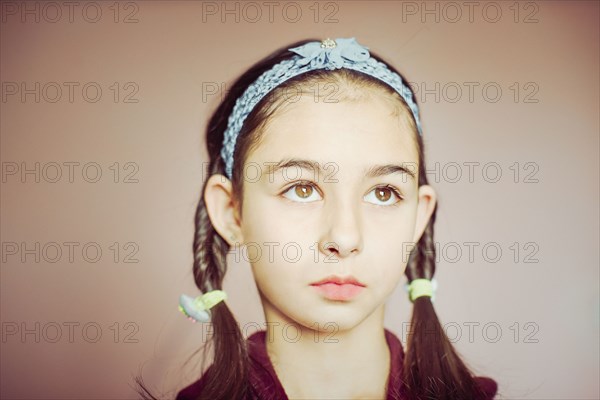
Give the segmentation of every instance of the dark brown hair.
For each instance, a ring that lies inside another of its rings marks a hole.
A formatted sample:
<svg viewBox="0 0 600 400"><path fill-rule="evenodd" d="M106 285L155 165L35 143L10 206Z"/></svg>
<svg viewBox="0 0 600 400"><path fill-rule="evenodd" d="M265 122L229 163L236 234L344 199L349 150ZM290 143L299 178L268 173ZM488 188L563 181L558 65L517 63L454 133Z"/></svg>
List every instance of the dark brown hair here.
<svg viewBox="0 0 600 400"><path fill-rule="evenodd" d="M393 397L400 399L471 399L482 398L483 394L473 375L457 353L448 339L439 321L429 297L423 296L414 301L411 325L411 332L408 336L403 371L402 387L394 389ZM310 82L332 81L358 88L372 87L382 90L398 99L398 103L408 119L414 133L413 138L418 151L418 186L428 184L425 165L423 139L418 133L410 110L402 98L389 86L367 75L346 69L332 71L320 70L309 72L289 80L267 95L253 110L244 123L235 147L232 183L233 190L241 216L243 193L243 167L249 153L260 144L262 129L272 115L283 103L285 89L303 88ZM214 334L209 341L213 348L213 364L204 374L205 383L200 399L243 399L252 389L248 386L249 361L245 340L238 324L226 303L222 301L212 309L212 325ZM203 198L207 182L204 183L195 217L195 234L193 244L195 284L202 293L221 288L227 270L226 257L230 249L228 244L216 231L210 221ZM274 52L251 67L235 81L211 117L207 127L206 143L209 156L209 176L215 174L225 175L224 163L220 154L228 118L236 101L250 84L273 65L294 55L289 49L318 39L310 39L290 44ZM432 279L435 273L434 223L437 209L437 205L421 238L411 252L405 272L409 282L418 278ZM138 376L135 380L140 387L137 391L145 398L154 398ZM380 57L371 52L371 56L384 62ZM404 77L386 62L391 70Z"/></svg>

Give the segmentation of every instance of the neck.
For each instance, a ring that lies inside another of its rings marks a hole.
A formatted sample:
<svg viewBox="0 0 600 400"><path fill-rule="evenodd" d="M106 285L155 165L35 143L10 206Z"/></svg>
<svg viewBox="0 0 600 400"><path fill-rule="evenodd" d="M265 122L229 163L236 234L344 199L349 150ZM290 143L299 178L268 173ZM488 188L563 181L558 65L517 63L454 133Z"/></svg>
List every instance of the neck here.
<svg viewBox="0 0 600 400"><path fill-rule="evenodd" d="M267 318L266 344L269 357L288 398L352 399L377 398L386 398L387 380L390 369L390 354L383 327L384 304L357 325L343 330L337 328L334 323L319 325L319 331L316 324L308 327L291 320L265 303L265 314Z"/></svg>

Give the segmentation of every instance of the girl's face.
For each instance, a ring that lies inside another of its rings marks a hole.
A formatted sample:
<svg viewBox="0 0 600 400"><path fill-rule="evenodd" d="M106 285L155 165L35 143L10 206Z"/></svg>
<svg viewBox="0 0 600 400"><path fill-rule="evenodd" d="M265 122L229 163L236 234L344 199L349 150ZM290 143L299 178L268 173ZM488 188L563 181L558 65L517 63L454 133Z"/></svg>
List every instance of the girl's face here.
<svg viewBox="0 0 600 400"><path fill-rule="evenodd" d="M249 154L245 166L243 216L239 226L246 253L254 274L268 322L295 323L314 330L332 322L339 330L351 329L376 311L383 313L383 305L403 275L412 246L420 237L435 203L435 194L430 187L418 187L418 152L406 116L390 98L371 90L359 100L328 103L319 98L304 96L297 102L278 110L265 128L262 144ZM312 284L332 275L343 277L352 276L365 286L356 293L341 300L324 294ZM275 170L270 166L291 161L298 161L296 165ZM317 164L322 170L310 169L311 162Z"/></svg>

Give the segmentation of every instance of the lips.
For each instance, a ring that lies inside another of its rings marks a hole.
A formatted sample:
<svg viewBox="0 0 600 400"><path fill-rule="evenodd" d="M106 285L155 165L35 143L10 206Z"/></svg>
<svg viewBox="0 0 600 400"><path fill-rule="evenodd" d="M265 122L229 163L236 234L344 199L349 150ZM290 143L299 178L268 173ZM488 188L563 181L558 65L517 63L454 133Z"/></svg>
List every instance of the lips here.
<svg viewBox="0 0 600 400"><path fill-rule="evenodd" d="M314 287L317 292L327 299L339 301L347 301L359 295L366 285L351 276L345 277L333 276L333 275L325 278L317 282L312 283L311 286Z"/></svg>
<svg viewBox="0 0 600 400"><path fill-rule="evenodd" d="M331 275L317 282L311 283L311 285L319 285L331 283L340 285L349 284L363 287L367 286L352 276L342 277Z"/></svg>

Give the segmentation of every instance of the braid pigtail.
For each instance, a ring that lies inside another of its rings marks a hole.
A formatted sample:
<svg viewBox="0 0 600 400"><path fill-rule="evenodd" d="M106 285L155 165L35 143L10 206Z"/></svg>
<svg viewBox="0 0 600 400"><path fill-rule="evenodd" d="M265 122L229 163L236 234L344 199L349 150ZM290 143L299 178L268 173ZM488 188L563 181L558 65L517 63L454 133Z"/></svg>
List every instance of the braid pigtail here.
<svg viewBox="0 0 600 400"><path fill-rule="evenodd" d="M413 310L407 342L407 349L405 355L403 374L404 392L407 399L412 400L439 400L478 399L484 396L474 377L459 355L446 335L433 306L432 296L424 295L411 300L413 304ZM437 209L437 205L428 224L409 261L406 272L409 282L419 279L432 280L435 273L436 263L435 243L433 237L435 220Z"/></svg>
<svg viewBox="0 0 600 400"><path fill-rule="evenodd" d="M225 302L220 302L210 309L210 320L213 330L213 334L209 341L213 350L213 362L203 377L204 383L199 399L236 399L245 397L248 375L248 357L245 340L238 324L233 314ZM197 286L201 292L208 292L216 290L222 290L222 283L227 270L227 256L229 249L229 245L215 230L209 218L203 198L200 198L196 212L195 223L195 234L193 247L194 255L194 278Z"/></svg>

